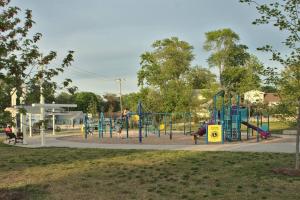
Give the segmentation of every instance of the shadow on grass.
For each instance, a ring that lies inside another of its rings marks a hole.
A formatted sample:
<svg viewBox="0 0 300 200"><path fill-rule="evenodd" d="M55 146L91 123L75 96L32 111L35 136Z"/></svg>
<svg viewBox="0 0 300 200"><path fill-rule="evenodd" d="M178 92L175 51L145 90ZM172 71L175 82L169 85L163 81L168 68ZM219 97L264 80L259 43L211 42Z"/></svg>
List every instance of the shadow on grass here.
<svg viewBox="0 0 300 200"><path fill-rule="evenodd" d="M48 147L46 148L25 148L8 145L0 143L0 161L1 159L0 168L1 171L10 170L20 170L25 169L29 167L34 167L50 165L55 164L69 164L74 162L87 161L96 159L100 159L98 160L132 155L133 156L138 153L147 152L146 150L123 150L101 149L91 149L89 148L85 149Z"/></svg>
<svg viewBox="0 0 300 200"><path fill-rule="evenodd" d="M7 189L0 188L0 199L3 200L25 200L36 199L34 200L44 199L48 193L45 189L41 188L41 186L27 185L26 186L15 188L10 188L12 189L5 188Z"/></svg>

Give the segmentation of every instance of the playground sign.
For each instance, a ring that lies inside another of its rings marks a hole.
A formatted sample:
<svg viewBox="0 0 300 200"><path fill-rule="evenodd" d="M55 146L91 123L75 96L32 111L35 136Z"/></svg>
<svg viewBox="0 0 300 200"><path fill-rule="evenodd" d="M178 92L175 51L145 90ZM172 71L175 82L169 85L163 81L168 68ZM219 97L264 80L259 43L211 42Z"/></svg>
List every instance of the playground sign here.
<svg viewBox="0 0 300 200"><path fill-rule="evenodd" d="M222 126L220 125L208 125L208 142L222 142Z"/></svg>

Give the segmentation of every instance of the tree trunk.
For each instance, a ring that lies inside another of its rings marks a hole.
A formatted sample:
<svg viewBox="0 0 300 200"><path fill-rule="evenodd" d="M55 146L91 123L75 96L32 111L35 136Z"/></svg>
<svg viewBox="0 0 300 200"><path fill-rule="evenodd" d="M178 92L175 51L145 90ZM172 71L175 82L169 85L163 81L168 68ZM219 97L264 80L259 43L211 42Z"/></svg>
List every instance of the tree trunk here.
<svg viewBox="0 0 300 200"><path fill-rule="evenodd" d="M297 125L297 129L296 144L296 158L295 169L299 170L299 146L300 130L300 96L298 99L298 110Z"/></svg>

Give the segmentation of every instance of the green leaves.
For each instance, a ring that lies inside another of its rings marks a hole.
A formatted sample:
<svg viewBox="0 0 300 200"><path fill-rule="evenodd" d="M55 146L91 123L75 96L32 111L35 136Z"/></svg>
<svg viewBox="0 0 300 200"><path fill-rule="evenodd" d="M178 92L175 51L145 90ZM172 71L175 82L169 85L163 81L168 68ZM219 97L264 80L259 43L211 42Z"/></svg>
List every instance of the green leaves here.
<svg viewBox="0 0 300 200"><path fill-rule="evenodd" d="M142 53L141 58L141 68L138 72L138 85L143 87L140 92L139 95L145 107L152 111L161 112L170 112L183 110L187 110L190 106L190 100L192 93L192 84L188 83L188 79L192 79L188 74L190 73L191 67L190 69L191 61L195 58L192 52L193 48L191 45L184 41L179 40L177 37L172 37L165 39L155 41L152 46L154 51ZM197 81L193 78L194 82Z"/></svg>
<svg viewBox="0 0 300 200"><path fill-rule="evenodd" d="M162 40L155 41L152 46L155 49L151 52L146 52L141 55L141 69L138 73L138 85L146 85L154 87L161 88L169 81L175 79L179 79L185 72L189 70L190 64L194 57L192 51L193 47L184 41L180 41L177 37L173 37Z"/></svg>
<svg viewBox="0 0 300 200"><path fill-rule="evenodd" d="M20 18L21 14L21 10L17 7L9 6L10 1L1 0L0 3L1 10L0 17L0 32L1 30L0 39L0 69L6 73L1 78L10 89L15 88L17 89L18 96L22 95L23 91L22 89L26 84L30 91L27 97L29 102L36 101L38 98L39 89L36 85L39 79L43 78L44 82L43 86L46 88L49 86L48 96L53 96L49 99L53 99L54 91L57 87L57 83L53 81L53 77L57 76L64 71L66 67L70 66L73 61L73 51L69 51L67 55L60 66L51 66L51 63L56 59L57 55L56 51L51 51L44 56L40 51L37 43L41 40L42 34L40 33L33 34L33 36L29 38L28 34L34 23L31 10L25 10L25 15L23 19ZM66 79L63 83L65 87L69 85L70 79ZM44 70L39 70L40 66L44 66ZM32 97L29 97L31 93Z"/></svg>
<svg viewBox="0 0 300 200"><path fill-rule="evenodd" d="M246 45L238 44L239 40L239 36L232 30L227 28L228 29L222 29L211 31L206 33L206 39L205 43L202 47L207 51L212 52L208 59L208 63L210 67L217 67L219 70L220 81L222 78L222 73L225 69L229 67L233 67L243 65L250 56L248 52L246 51L248 48Z"/></svg>

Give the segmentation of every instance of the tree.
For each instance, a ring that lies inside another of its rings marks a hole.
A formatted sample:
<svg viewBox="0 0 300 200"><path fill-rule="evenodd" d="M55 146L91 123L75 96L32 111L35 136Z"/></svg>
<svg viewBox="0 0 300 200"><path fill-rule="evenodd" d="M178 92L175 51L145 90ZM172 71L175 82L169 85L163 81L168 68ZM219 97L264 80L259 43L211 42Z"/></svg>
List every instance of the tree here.
<svg viewBox="0 0 300 200"><path fill-rule="evenodd" d="M189 105L191 97L191 91L188 95L184 91L190 91L191 87L188 83L185 78L190 69L191 62L194 58L192 51L193 47L185 41L182 41L175 37L165 39L156 41L155 41L152 46L154 48L152 52L146 52L141 55L141 68L138 72L138 85L142 86L141 97L146 102L145 105L152 111L171 112L185 109L183 106ZM154 101L150 101L151 98Z"/></svg>
<svg viewBox="0 0 300 200"><path fill-rule="evenodd" d="M110 112L108 113L116 112L120 110L120 101L119 96L118 98L116 94L114 94L108 93L103 96L104 98L104 112Z"/></svg>
<svg viewBox="0 0 300 200"><path fill-rule="evenodd" d="M276 87L271 85L265 85L261 87L262 91L266 93L277 93L278 91Z"/></svg>
<svg viewBox="0 0 300 200"><path fill-rule="evenodd" d="M264 67L262 63L256 57L252 55L245 62L243 66L227 67L222 73L222 79L221 79L224 87L226 88L228 92L234 92L232 93L242 94L250 90L260 88L261 84L261 77L264 73Z"/></svg>
<svg viewBox="0 0 300 200"><path fill-rule="evenodd" d="M173 37L169 39L159 40L155 41L152 46L154 48L153 52L146 52L141 55L141 68L138 72L138 85L142 86L146 85L159 88L161 89L163 87L171 80L179 80L183 74L189 70L190 64L194 57L192 51L193 47L184 41L180 41L177 37Z"/></svg>
<svg viewBox="0 0 300 200"><path fill-rule="evenodd" d="M194 89L205 89L210 88L211 85L216 83L216 75L212 73L207 69L199 66L194 66L196 67L191 68L187 74L187 76L186 78L189 83L192 87Z"/></svg>
<svg viewBox="0 0 300 200"><path fill-rule="evenodd" d="M10 0L0 0L1 13L0 14L0 80L7 85L10 91L16 92L18 97L21 97L23 91L23 87L26 87L33 82L41 84L46 88L46 84L51 84L55 88L60 86L52 80L54 76L56 76L63 72L69 66L73 60L73 51L69 51L67 55L63 60L61 65L57 66L51 66L51 62L57 57L57 52L51 51L45 55L39 51L38 43L42 37L42 33L37 33L30 37L29 34L34 22L32 19L32 14L31 10L26 10L24 19L20 19L21 13L21 9L14 6L10 6ZM67 87L71 80L67 79L63 82L61 87ZM48 92L46 89L44 95Z"/></svg>
<svg viewBox="0 0 300 200"><path fill-rule="evenodd" d="M58 104L73 104L75 103L74 96L76 95L69 94L65 92L61 92L58 96L55 97L55 102Z"/></svg>
<svg viewBox="0 0 300 200"><path fill-rule="evenodd" d="M245 51L249 48L244 45L238 43L240 39L238 35L230 29L226 28L225 29L221 29L205 33L206 39L205 43L203 47L206 51L212 52L209 58L208 57L208 62L210 67L217 67L219 70L219 77L221 81L222 72L228 67L232 67L236 66L243 65L250 55Z"/></svg>
<svg viewBox="0 0 300 200"><path fill-rule="evenodd" d="M139 99L141 99L141 93L139 92L137 93L132 93L126 94L122 96L122 101L125 109L126 108L130 110L130 111L135 112L137 111L137 107Z"/></svg>
<svg viewBox="0 0 300 200"><path fill-rule="evenodd" d="M99 102L97 95L91 92L79 92L74 95L74 103L78 104L77 105L77 109L84 112L85 113L90 112L93 114L98 111L100 110L101 102ZM95 104L96 106L96 111L95 108Z"/></svg>
<svg viewBox="0 0 300 200"><path fill-rule="evenodd" d="M260 4L252 0L240 0L240 2L249 4L250 5L254 5L260 15L253 23L255 25L271 24L280 31L284 33L285 39L282 43L288 50L287 55L282 55L279 50L275 49L270 44L259 48L259 50L270 52L272 56L272 60L277 61L285 67L281 77L277 74L276 69L271 67L267 68L268 77L267 81L277 84L281 90L279 93L285 94L287 98L282 98L282 103L287 105L292 102L297 102L293 105L294 110L298 109L297 124L296 151L296 157L295 168L299 169L300 164L299 157L299 149L300 127L300 107L299 80L300 46L299 48L300 36L299 34L300 30L300 21L299 16L300 12L299 7L300 2L297 0L274 1L270 3ZM292 85L291 83L295 83L297 85ZM286 86L291 86L291 88L287 88Z"/></svg>

